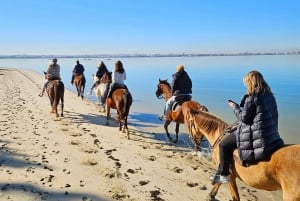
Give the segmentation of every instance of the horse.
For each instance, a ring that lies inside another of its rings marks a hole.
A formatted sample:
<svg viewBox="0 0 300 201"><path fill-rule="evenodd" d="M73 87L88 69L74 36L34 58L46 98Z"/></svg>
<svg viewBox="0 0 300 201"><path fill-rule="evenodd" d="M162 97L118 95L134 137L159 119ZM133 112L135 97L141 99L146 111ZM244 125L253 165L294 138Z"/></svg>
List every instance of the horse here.
<svg viewBox="0 0 300 201"><path fill-rule="evenodd" d="M57 107L60 101L61 101L61 116L63 116L64 100L64 89L65 91L64 85L62 81L58 79L54 79L56 80L49 80L49 83L47 84L46 91L50 101L51 109L50 113L56 113L56 116L59 117L58 110L57 112ZM46 80L47 78L47 73L45 72L44 72Z"/></svg>
<svg viewBox="0 0 300 201"><path fill-rule="evenodd" d="M170 112L166 118L166 120L164 126L169 142L177 143L178 141L179 124L185 123L187 127L188 125L185 119L186 113L189 108L200 109L198 110L208 111L207 107L203 105L202 105L196 101L192 100L187 100L189 101L186 101L180 106L176 108L176 111L172 110ZM166 102L172 95L171 88L171 86L167 80L162 80L160 78L157 87L156 94L157 98L164 98ZM173 120L176 124L175 131L176 135L176 139L174 141L172 137L171 137L169 133L168 128L169 125ZM201 140L201 138L191 138L192 143L193 141L194 147L194 151L195 155L197 153L199 149L198 145L200 144Z"/></svg>
<svg viewBox="0 0 300 201"><path fill-rule="evenodd" d="M112 77L111 72L105 72L101 78L100 80L96 75L93 74L92 76L93 80L93 84L97 84L96 85L94 89L95 93L99 103L99 111L101 112L105 112L105 108L106 100L107 93L111 82L112 82Z"/></svg>
<svg viewBox="0 0 300 201"><path fill-rule="evenodd" d="M85 76L81 74L77 74L79 75L74 75L74 82L73 82L77 90L78 97L80 96L82 99L83 101L84 97L84 92L86 81Z"/></svg>
<svg viewBox="0 0 300 201"><path fill-rule="evenodd" d="M117 120L119 123L119 130L125 132L126 129L127 135L128 140L129 138L129 131L127 125L127 120L129 113L130 108L132 104L133 99L131 94L128 89L120 88L116 88L112 93L111 97L107 97L106 100L106 109L107 107L106 116L106 125L109 125L110 109L116 109L118 115Z"/></svg>
<svg viewBox="0 0 300 201"><path fill-rule="evenodd" d="M300 176L299 172L300 168L300 145L293 144L295 145L285 145L273 153L270 158L248 167L243 167L236 149L233 153L233 162L230 168L229 187L233 201L240 201L236 179L240 179L245 184L258 189L270 191L282 190L283 201L300 201L300 192L298 188L300 184ZM189 131L194 135L204 135L212 146L213 148L213 157L216 163L219 164L219 144L225 134L224 130L228 127L228 124L220 118L213 114L198 110L188 110L189 126ZM219 188L222 185L219 183L215 183L212 190L209 195L211 200L214 200Z"/></svg>

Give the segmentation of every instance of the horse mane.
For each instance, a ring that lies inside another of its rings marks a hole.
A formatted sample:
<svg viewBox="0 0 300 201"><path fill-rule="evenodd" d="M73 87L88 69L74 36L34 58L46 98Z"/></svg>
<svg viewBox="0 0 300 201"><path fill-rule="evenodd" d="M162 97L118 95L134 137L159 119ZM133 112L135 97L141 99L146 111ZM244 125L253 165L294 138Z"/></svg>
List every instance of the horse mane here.
<svg viewBox="0 0 300 201"><path fill-rule="evenodd" d="M201 130L205 130L207 133L218 131L216 130L221 129L224 130L227 126L228 128L228 124L219 117L211 113L197 109L190 109L190 114L191 112L192 116L197 123L196 122L195 126L201 127Z"/></svg>

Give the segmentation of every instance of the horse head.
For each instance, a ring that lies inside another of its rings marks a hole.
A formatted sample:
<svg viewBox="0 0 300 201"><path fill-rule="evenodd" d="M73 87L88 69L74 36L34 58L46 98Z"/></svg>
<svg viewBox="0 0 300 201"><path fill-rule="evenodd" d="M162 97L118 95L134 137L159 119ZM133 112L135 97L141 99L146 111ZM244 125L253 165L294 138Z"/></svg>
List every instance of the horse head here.
<svg viewBox="0 0 300 201"><path fill-rule="evenodd" d="M166 98L163 96L166 96L166 94L170 94L171 92L171 86L168 82L166 78L166 80L163 80L159 79L159 83L158 83L156 92L155 93L158 99L159 97L159 99Z"/></svg>

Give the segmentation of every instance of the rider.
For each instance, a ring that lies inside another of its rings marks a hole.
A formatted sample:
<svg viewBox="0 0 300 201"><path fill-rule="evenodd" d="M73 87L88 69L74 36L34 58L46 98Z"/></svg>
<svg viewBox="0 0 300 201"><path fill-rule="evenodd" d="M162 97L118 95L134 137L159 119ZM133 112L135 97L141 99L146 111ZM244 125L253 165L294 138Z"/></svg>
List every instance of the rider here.
<svg viewBox="0 0 300 201"><path fill-rule="evenodd" d="M96 85L100 84L100 81L102 77L104 74L109 72L106 66L102 60L100 63L99 61L98 68L98 69L96 73L96 77L98 78L98 81L94 83L90 90L91 91L87 94L91 95L92 94L92 90L94 89Z"/></svg>
<svg viewBox="0 0 300 201"><path fill-rule="evenodd" d="M48 68L46 72L46 78L47 78L43 84L41 93L38 95L41 97L43 96L46 89L47 85L49 82L49 81L54 80L61 80L60 73L60 67L57 63L57 59L55 58L53 58L50 62Z"/></svg>
<svg viewBox="0 0 300 201"><path fill-rule="evenodd" d="M171 87L172 89L172 95L168 100L166 103L164 110L164 114L159 117L159 119L163 121L169 113L171 109L172 104L175 102L176 97L180 96L184 96L189 95L192 93L192 82L189 76L185 70L184 71L184 66L181 64L176 67L176 73L172 75L173 78Z"/></svg>
<svg viewBox="0 0 300 201"><path fill-rule="evenodd" d="M259 71L251 71L244 76L243 81L247 91L239 105L231 100L228 101L229 106L232 108L238 120L237 123L238 127L235 131L225 135L225 136L219 145L220 162L217 174L213 179L215 183L229 183L229 167L232 160L233 149L238 148L239 156L242 162L243 166L248 166L256 163L259 161L267 159L274 151L281 147L284 143L279 134L278 129L278 112L275 98L269 86Z"/></svg>
<svg viewBox="0 0 300 201"><path fill-rule="evenodd" d="M84 74L83 74L85 70L83 65L81 64L80 63L78 59L76 62L76 64L72 72L72 76L71 83L73 86L74 78L76 75L83 75L84 77Z"/></svg>
<svg viewBox="0 0 300 201"><path fill-rule="evenodd" d="M126 80L126 73L122 63L119 59L115 64L115 67L113 72L112 73L112 82L109 89L107 97L111 99L112 93L116 88L123 88L127 89L127 87L124 83L124 80Z"/></svg>

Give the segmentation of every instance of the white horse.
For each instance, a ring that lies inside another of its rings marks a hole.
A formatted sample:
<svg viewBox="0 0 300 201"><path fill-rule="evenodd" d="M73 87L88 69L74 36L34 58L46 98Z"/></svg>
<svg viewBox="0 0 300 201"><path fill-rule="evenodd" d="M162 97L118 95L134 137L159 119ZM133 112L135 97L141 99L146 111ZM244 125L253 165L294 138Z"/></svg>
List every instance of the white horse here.
<svg viewBox="0 0 300 201"><path fill-rule="evenodd" d="M92 76L93 80L93 84L96 84L94 88L95 93L99 103L99 111L101 112L105 112L106 110L105 111L106 96L109 89L109 88L111 81L110 76L111 78L111 73L105 73L100 80L96 75L93 74Z"/></svg>

